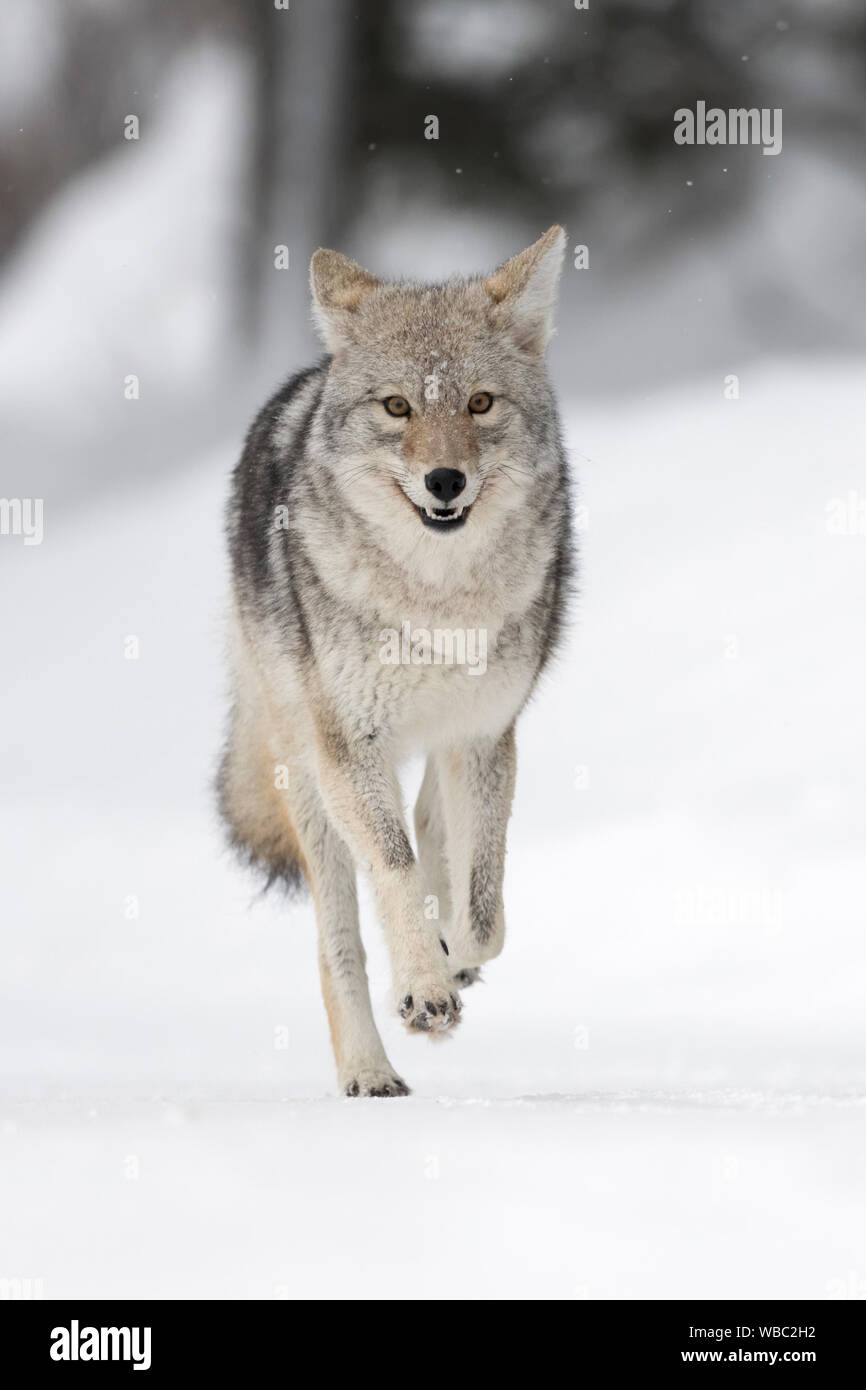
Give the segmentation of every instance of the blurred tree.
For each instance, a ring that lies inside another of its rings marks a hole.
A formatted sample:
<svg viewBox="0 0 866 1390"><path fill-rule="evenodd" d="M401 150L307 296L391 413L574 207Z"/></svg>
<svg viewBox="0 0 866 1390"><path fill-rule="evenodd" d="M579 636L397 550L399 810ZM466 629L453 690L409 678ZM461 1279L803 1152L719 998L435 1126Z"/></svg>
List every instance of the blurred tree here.
<svg viewBox="0 0 866 1390"><path fill-rule="evenodd" d="M540 223L562 214L563 205L580 207L614 179L629 182L676 159L684 168L690 155L672 142L673 110L701 99L721 106L754 104L751 76L739 55L749 23L747 6L742 6L739 22L713 25L706 0L610 0L584 11L556 0L524 4L485 0L383 0L355 11L351 102L359 117L353 126L346 192L352 203L361 199L365 182L385 160L393 161L415 196L425 191L433 202L452 184L455 165L463 169L463 201L491 208L519 206L527 218ZM440 117L440 139L422 139L424 116L430 112Z"/></svg>
<svg viewBox="0 0 866 1390"><path fill-rule="evenodd" d="M582 11L566 0L345 0L291 0L288 11L264 0L3 0L0 29L8 73L0 105L6 135L0 155L0 256L5 256L59 185L117 146L122 119L133 106L144 122L158 113L161 77L177 49L210 35L242 49L252 60L254 113L237 282L247 330L271 338L288 314L306 313L306 262L315 244L340 241L357 211L375 203L385 178L399 199L521 216L536 224L601 206L613 195L624 208L639 208L643 190L696 182L666 225L674 232L739 211L755 179L767 173L745 150L725 150L726 179L708 177L707 151L673 144L672 115L678 106L785 106L786 135L795 123L803 141L833 143L833 155L859 161L866 124L866 11L853 0L678 0L605 0ZM293 269L287 274L273 271L274 246L288 245ZM423 139L425 116L439 118L439 140Z"/></svg>
<svg viewBox="0 0 866 1390"><path fill-rule="evenodd" d="M345 101L348 66L350 62L350 30L346 0L294 0L290 10L277 10L273 3L259 4L248 12L256 75L255 90L254 147L250 165L250 197L245 250L246 324L269 348L283 341L288 320L308 313L307 267L313 251L323 243L338 242L347 214L345 186L352 120ZM288 247L289 272L274 269L276 246Z"/></svg>
<svg viewBox="0 0 866 1390"><path fill-rule="evenodd" d="M83 0L5 0L0 9L0 41L6 66L5 93L0 102L5 128L0 154L0 256L6 255L43 204L71 177L118 146L124 117L131 112L146 121L158 107L160 82L166 65L178 48L205 29L220 30L241 0L186 0L116 0L112 5Z"/></svg>

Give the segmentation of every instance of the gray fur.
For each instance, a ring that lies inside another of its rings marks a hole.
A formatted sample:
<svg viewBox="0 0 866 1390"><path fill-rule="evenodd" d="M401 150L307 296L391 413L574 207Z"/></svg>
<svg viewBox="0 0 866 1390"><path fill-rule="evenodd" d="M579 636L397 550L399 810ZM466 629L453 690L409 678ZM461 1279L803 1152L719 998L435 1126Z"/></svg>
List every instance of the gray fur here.
<svg viewBox="0 0 866 1390"><path fill-rule="evenodd" d="M502 949L505 833L514 783L514 725L560 637L572 572L568 470L544 359L564 238L555 228L489 278L431 286L383 284L335 252L317 252L312 269L314 306L330 355L293 379L265 407L251 428L234 480L228 518L234 587L234 708L219 781L221 807L235 844L274 879L310 882L316 902L323 980L341 1086L350 1094L399 1094L406 1088L386 1059L369 1008L350 862L370 873L391 952L396 1006L411 1030L441 1033L460 1018L454 980L475 979L479 965ZM488 661L483 675L452 664L389 664L383 660L383 633L410 630L485 630ZM458 468L465 474L466 523L447 534L443 522L421 523L435 507L423 479L436 467ZM416 813L418 861L408 838L396 774L400 761L414 749L427 753L428 767ZM410 404L408 418L392 418L382 401L399 395ZM479 391L493 396L489 412L474 415L466 403Z"/></svg>

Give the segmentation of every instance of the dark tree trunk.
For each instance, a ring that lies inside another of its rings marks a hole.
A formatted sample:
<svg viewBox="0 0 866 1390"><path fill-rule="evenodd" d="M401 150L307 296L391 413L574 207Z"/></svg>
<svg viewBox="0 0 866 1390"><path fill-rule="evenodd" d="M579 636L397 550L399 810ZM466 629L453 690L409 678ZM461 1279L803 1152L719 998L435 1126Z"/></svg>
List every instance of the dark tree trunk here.
<svg viewBox="0 0 866 1390"><path fill-rule="evenodd" d="M254 16L257 80L251 210L246 259L247 326L267 364L285 371L289 345L298 344L309 333L308 260L317 246L338 241L346 220L344 173L348 147L346 102L349 26L346 0L293 0L287 12L260 2ZM279 270L274 266L275 246L288 246L289 270Z"/></svg>

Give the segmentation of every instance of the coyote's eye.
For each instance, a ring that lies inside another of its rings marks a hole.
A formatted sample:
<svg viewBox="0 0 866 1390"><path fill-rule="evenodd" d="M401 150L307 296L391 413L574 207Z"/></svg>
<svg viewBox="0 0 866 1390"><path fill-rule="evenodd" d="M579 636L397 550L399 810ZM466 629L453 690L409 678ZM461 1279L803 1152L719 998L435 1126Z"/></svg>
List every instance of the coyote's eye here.
<svg viewBox="0 0 866 1390"><path fill-rule="evenodd" d="M385 399L383 403L388 413L395 417L407 417L410 413L410 406L408 401L402 396L396 395Z"/></svg>
<svg viewBox="0 0 866 1390"><path fill-rule="evenodd" d="M487 392L477 392L471 396L468 403L470 412L476 414L486 413L491 408L493 401L493 397Z"/></svg>

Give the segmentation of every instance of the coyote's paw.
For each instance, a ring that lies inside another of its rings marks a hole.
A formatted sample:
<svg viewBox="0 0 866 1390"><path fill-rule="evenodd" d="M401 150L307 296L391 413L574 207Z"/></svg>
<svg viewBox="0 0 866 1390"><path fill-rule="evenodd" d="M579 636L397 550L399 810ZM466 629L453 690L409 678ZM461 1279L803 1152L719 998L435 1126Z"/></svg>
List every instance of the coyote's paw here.
<svg viewBox="0 0 866 1390"><path fill-rule="evenodd" d="M476 966L466 966L456 970L451 979L453 984L459 989L464 989L481 980L480 967ZM450 956L450 950L444 938L440 936L440 944L446 956Z"/></svg>
<svg viewBox="0 0 866 1390"><path fill-rule="evenodd" d="M398 1012L409 1030L433 1034L440 1034L452 1028L459 1022L462 1007L458 994L449 981L434 980L418 981L410 991L405 991L398 996Z"/></svg>
<svg viewBox="0 0 866 1390"><path fill-rule="evenodd" d="M388 1069L369 1068L358 1070L343 1087L346 1097L378 1097L405 1096L410 1094L410 1089L400 1077Z"/></svg>

